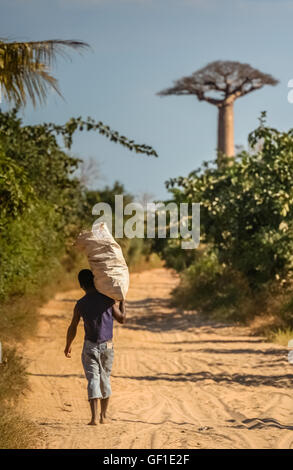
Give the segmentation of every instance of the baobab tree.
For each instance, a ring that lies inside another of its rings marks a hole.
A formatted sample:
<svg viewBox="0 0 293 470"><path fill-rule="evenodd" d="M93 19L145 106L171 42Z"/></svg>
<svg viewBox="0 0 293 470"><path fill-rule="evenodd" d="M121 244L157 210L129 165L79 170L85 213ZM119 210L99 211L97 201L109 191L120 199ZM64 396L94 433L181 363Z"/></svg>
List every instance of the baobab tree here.
<svg viewBox="0 0 293 470"><path fill-rule="evenodd" d="M157 93L161 96L172 95L195 95L201 101L205 101L218 107L218 141L217 145L218 161L219 166L224 160L223 156L230 157L234 157L234 113L233 106L236 99L253 91L261 88L265 85L275 85L279 82L268 74L263 73L247 64L233 61L214 61L191 75L182 78L174 82L174 86Z"/></svg>

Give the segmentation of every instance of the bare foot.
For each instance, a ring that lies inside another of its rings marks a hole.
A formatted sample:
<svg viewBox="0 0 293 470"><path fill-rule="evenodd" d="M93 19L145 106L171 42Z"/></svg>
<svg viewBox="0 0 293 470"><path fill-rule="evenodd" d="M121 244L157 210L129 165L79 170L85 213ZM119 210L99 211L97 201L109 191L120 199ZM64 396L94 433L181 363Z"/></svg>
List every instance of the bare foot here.
<svg viewBox="0 0 293 470"><path fill-rule="evenodd" d="M97 422L93 420L92 420L87 424L90 425L97 425Z"/></svg>
<svg viewBox="0 0 293 470"><path fill-rule="evenodd" d="M105 424L109 423L109 419L105 416L104 417L101 413L100 418L100 424Z"/></svg>

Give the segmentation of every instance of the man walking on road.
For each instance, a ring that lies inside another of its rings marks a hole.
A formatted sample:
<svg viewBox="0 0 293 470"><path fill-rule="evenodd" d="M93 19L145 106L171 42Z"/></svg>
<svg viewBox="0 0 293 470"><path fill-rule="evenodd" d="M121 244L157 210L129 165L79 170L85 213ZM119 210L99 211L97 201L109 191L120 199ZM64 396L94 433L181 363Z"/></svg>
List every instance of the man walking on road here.
<svg viewBox="0 0 293 470"><path fill-rule="evenodd" d="M114 300L104 295L97 290L94 285L94 280L92 271L85 269L78 273L79 286L86 292L84 296L78 300L75 306L72 320L67 332L66 346L64 352L66 357L71 358L71 345L76 335L78 325L81 317L83 318L85 334L84 343L82 353L82 362L86 377L88 381L88 398L90 405L92 417L89 425L97 425L97 418L98 398L101 402L100 421L101 424L107 423L107 418L106 414L111 393L110 376L114 357L113 338L113 316L120 324L125 322L126 314L124 301L120 302L118 307Z"/></svg>

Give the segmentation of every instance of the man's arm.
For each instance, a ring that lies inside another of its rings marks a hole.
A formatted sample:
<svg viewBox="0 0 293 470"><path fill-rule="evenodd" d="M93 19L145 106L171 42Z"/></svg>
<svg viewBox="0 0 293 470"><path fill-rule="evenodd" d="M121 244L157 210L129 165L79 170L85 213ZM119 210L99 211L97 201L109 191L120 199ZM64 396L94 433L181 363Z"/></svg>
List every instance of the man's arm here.
<svg viewBox="0 0 293 470"><path fill-rule="evenodd" d="M71 357L71 345L76 335L77 329L80 319L80 313L79 313L77 305L75 305L75 306L71 323L67 331L67 335L66 344L64 352L65 356L69 358Z"/></svg>
<svg viewBox="0 0 293 470"><path fill-rule="evenodd" d="M113 310L113 315L116 320L120 323L125 323L126 318L126 314L125 301L120 301L119 306L119 307L115 303L112 308Z"/></svg>

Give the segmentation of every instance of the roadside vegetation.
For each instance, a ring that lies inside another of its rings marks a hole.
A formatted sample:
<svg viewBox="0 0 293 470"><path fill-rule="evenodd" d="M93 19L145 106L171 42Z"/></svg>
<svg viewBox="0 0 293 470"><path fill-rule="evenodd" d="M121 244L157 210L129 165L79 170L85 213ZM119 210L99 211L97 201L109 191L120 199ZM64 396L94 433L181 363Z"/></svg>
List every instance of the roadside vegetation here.
<svg viewBox="0 0 293 470"><path fill-rule="evenodd" d="M34 446L39 432L36 427L14 411L16 405L27 385L26 366L21 355L21 346L27 337L34 334L37 327L39 307L60 289L67 290L76 286L76 275L79 269L88 265L86 258L79 254L72 248L72 244L80 230L91 227L95 219L91 212L93 205L101 200L113 206L115 194L123 194L125 204L133 199L117 181L112 187L90 190L85 183L80 171L82 161L71 156L69 151L73 133L88 125L88 130L97 130L103 134L105 130L101 122L97 125L91 120L84 123L80 118L71 120L63 126L44 124L24 126L15 109L6 113L0 113L0 198L1 202L0 223L0 247L1 259L0 282L0 337L3 353L3 360L0 366L0 448L22 448ZM138 263L148 264L151 245L141 240L133 240L121 239L120 242L126 259L131 269ZM139 153L153 154L149 146L139 146L116 134L108 128L105 131L107 137Z"/></svg>
<svg viewBox="0 0 293 470"><path fill-rule="evenodd" d="M173 303L187 309L197 309L205 315L218 320L251 324L255 333L265 334L279 342L293 334L293 293L292 284L293 250L293 129L283 132L267 127L264 112L260 119L259 127L248 136L249 151L242 151L232 160L227 157L225 165L217 166L216 162L208 162L187 177L180 177L166 182L174 202L201 202L201 245L197 251L180 250L178 241L155 242L155 248L169 266L179 271L181 282L173 293Z"/></svg>

